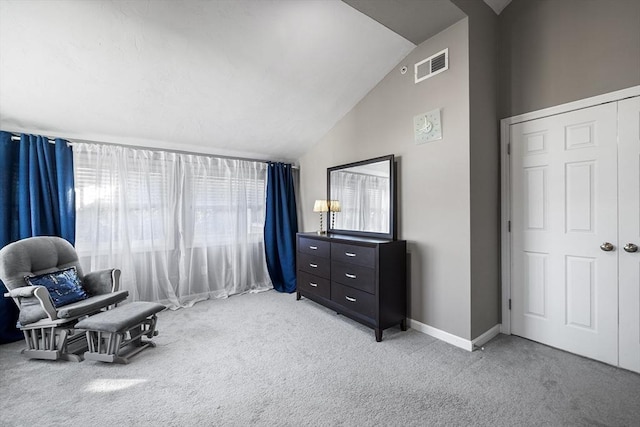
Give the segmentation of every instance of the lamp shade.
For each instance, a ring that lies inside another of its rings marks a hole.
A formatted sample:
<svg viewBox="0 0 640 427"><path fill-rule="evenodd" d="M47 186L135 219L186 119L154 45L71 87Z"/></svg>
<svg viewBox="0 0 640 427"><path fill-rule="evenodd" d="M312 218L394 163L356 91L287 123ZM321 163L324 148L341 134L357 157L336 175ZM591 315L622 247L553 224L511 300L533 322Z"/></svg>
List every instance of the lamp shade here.
<svg viewBox="0 0 640 427"><path fill-rule="evenodd" d="M328 212L329 208L327 200L316 200L314 204L314 208L313 211L316 212Z"/></svg>
<svg viewBox="0 0 640 427"><path fill-rule="evenodd" d="M329 201L329 211L334 212L341 212L341 206L339 201L337 200L333 200Z"/></svg>

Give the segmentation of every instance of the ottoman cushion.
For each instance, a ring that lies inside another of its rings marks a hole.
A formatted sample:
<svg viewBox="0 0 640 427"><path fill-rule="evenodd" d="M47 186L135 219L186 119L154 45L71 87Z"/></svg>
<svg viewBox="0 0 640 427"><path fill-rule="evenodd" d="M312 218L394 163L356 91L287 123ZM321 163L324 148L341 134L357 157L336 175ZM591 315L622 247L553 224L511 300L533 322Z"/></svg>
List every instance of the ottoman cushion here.
<svg viewBox="0 0 640 427"><path fill-rule="evenodd" d="M75 325L75 329L81 329L106 332L122 332L139 323L150 316L166 308L159 303L138 301L123 305L115 308L89 317L79 322Z"/></svg>

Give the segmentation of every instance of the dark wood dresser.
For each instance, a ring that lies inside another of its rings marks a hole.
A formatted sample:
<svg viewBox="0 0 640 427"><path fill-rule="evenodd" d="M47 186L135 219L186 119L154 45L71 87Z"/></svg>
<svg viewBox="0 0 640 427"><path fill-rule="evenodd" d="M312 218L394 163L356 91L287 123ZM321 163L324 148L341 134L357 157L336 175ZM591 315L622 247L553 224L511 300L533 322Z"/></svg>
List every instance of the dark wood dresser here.
<svg viewBox="0 0 640 427"><path fill-rule="evenodd" d="M306 297L335 311L374 329L377 342L382 341L382 330L398 324L402 330L406 330L406 240L390 240L334 234L297 233L297 298Z"/></svg>

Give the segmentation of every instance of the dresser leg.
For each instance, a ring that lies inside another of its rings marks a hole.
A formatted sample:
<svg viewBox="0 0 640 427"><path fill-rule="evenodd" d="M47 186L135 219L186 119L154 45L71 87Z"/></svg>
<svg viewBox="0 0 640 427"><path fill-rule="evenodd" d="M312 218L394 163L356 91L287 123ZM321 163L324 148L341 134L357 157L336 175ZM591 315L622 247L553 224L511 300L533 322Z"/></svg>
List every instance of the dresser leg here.
<svg viewBox="0 0 640 427"><path fill-rule="evenodd" d="M406 331L407 330L407 326L406 317L404 320L403 318L400 324L400 327L402 331Z"/></svg>
<svg viewBox="0 0 640 427"><path fill-rule="evenodd" d="M300 300L301 298L300 292L296 292L296 300Z"/></svg>
<svg viewBox="0 0 640 427"><path fill-rule="evenodd" d="M376 328L375 330L375 334L376 342L381 342L382 340L382 329Z"/></svg>

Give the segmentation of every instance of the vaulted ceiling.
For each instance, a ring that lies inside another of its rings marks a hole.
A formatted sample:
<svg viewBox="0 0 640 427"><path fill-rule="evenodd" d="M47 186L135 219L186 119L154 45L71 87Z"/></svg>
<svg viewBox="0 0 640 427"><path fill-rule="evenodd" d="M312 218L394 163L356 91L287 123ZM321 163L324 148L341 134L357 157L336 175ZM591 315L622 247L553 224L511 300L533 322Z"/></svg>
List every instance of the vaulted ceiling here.
<svg viewBox="0 0 640 427"><path fill-rule="evenodd" d="M418 12L405 8L425 2L336 0L267 0L159 1L59 0L55 1L0 0L0 129L43 134L70 139L106 142L267 159L295 160L328 131L420 42L465 16L448 0L429 1L429 13L410 20ZM393 7L404 3L404 13Z"/></svg>

